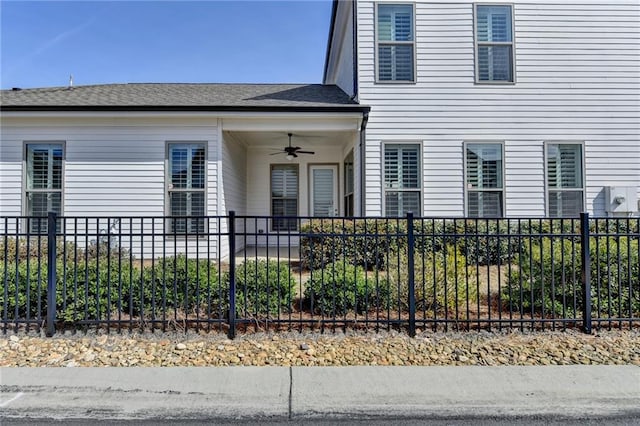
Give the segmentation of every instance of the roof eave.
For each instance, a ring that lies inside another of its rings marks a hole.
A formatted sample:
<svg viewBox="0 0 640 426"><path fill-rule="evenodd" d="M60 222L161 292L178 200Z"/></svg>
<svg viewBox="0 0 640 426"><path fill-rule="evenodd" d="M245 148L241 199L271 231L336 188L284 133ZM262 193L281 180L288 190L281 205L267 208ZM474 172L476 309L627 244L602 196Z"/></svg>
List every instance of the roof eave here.
<svg viewBox="0 0 640 426"><path fill-rule="evenodd" d="M115 105L97 105L89 106L55 105L40 106L34 105L12 105L0 106L0 112L116 112L194 112L296 112L307 113L311 112L324 113L331 113L350 112L367 113L371 110L369 106L357 104L350 105L316 106L209 106L189 105L185 106L157 105L137 105L133 106Z"/></svg>

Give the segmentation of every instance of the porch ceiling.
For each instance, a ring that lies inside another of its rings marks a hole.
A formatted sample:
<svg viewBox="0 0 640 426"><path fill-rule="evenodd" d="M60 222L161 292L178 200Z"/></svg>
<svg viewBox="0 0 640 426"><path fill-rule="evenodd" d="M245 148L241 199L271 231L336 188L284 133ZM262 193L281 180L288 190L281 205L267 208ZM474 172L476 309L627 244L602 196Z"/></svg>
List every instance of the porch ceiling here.
<svg viewBox="0 0 640 426"><path fill-rule="evenodd" d="M292 131L292 146L308 147L319 146L341 146L353 139L357 132L351 131ZM229 133L235 138L239 139L248 147L266 147L280 149L288 144L288 131L275 131L271 132L259 131L234 131Z"/></svg>

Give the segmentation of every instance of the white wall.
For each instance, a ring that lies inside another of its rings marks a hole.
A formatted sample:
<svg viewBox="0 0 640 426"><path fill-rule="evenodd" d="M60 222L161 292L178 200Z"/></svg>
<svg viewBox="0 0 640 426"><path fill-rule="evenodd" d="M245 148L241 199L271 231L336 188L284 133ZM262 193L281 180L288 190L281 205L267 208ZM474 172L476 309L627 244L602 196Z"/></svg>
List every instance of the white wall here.
<svg viewBox="0 0 640 426"><path fill-rule="evenodd" d="M330 53L328 70L324 84L335 84L350 96L354 96L354 80L353 67L354 63L353 40L353 5L351 1L340 1L337 5L336 22L334 28L332 43L332 48Z"/></svg>
<svg viewBox="0 0 640 426"><path fill-rule="evenodd" d="M206 215L217 215L217 177L219 164L216 119L170 118L84 118L3 118L0 145L1 162L0 175L2 179L0 186L1 199L0 215L20 215L25 213L22 206L22 165L24 154L24 143L29 142L64 141L65 146L63 212L64 216L98 216L102 217L139 216L165 216L165 162L167 142L193 141L206 143L207 151ZM160 237L154 241L157 250L161 250L163 241ZM132 223L134 233L141 229L139 220ZM145 232L151 232L151 220L144 222ZM210 231L216 232L218 222L212 221ZM156 221L156 231L162 231L161 221ZM124 229L129 229L129 222L123 220ZM89 229L103 226L90 223ZM177 246L185 246L184 241L179 241ZM150 244L145 243L145 249L150 250ZM84 230L85 226L81 224L79 228Z"/></svg>
<svg viewBox="0 0 640 426"><path fill-rule="evenodd" d="M460 0L416 1L416 48L417 80L415 84L375 84L374 2L359 0L357 4L358 32L359 101L372 107L367 128L366 165L366 214L382 214L381 144L386 141L403 141L423 144L424 214L430 216L461 216L464 212L462 147L463 141L499 141L505 143L506 214L510 216L541 216L545 214L544 141L579 141L585 144L587 209L598 215L604 215L600 194L604 185L640 186L640 4L635 0L619 0L606 2L522 0L507 2L514 5L515 31L516 85L479 85L474 83L473 2Z"/></svg>

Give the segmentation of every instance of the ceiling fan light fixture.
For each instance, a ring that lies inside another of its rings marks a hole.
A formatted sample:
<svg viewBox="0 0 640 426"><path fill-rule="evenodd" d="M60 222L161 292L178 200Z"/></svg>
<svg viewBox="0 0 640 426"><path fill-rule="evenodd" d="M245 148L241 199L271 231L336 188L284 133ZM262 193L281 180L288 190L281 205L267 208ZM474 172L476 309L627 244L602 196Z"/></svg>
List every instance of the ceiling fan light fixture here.
<svg viewBox="0 0 640 426"><path fill-rule="evenodd" d="M287 159L285 160L292 161L294 158L294 156L290 154L287 154L285 158Z"/></svg>

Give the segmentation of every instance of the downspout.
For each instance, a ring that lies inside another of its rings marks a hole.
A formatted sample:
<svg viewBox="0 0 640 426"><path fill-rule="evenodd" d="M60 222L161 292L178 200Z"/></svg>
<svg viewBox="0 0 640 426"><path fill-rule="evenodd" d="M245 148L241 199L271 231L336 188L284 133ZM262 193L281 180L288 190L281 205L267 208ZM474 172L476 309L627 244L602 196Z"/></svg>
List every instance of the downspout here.
<svg viewBox="0 0 640 426"><path fill-rule="evenodd" d="M358 101L358 92L359 88L358 83L358 66L357 33L357 0L352 0L352 27L353 33L352 37L353 61L353 92L352 99ZM367 118L365 118L364 122L366 127L366 122Z"/></svg>
<svg viewBox="0 0 640 426"><path fill-rule="evenodd" d="M360 130L360 143L359 143L360 161L360 216L365 216L366 210L365 208L366 204L366 179L365 167L366 163L365 159L366 133L366 126L368 122L369 112L363 112L363 117Z"/></svg>

